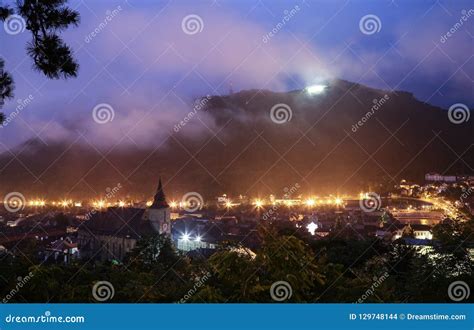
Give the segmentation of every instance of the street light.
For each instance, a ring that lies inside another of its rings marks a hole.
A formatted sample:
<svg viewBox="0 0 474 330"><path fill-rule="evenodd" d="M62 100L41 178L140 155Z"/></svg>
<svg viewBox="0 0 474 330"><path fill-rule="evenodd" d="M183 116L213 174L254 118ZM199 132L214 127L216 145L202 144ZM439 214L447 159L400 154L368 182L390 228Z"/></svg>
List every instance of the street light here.
<svg viewBox="0 0 474 330"><path fill-rule="evenodd" d="M178 207L178 203L175 201L171 201L170 204L171 208L176 209L174 208Z"/></svg>
<svg viewBox="0 0 474 330"><path fill-rule="evenodd" d="M257 208L261 208L264 204L262 200L258 199L254 201L256 202L254 203Z"/></svg>
<svg viewBox="0 0 474 330"><path fill-rule="evenodd" d="M316 223L312 222L305 227L307 228L309 233L314 236L315 235L315 231L318 229L318 225Z"/></svg>

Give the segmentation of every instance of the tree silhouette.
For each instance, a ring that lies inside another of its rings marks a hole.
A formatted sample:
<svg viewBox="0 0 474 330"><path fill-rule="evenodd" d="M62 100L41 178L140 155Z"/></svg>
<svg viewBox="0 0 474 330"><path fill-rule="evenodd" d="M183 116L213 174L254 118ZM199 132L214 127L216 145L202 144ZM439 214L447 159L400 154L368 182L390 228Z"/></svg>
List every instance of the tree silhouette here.
<svg viewBox="0 0 474 330"><path fill-rule="evenodd" d="M44 74L47 78L54 79L76 77L79 66L73 57L71 48L63 42L58 33L66 29L71 25L78 26L80 19L79 13L71 9L66 6L67 0L24 0L16 2L15 7L3 6L0 7L0 21L6 21L10 15L19 15L24 21L25 25L25 29L30 31L33 39L27 43L27 53L32 58L34 63L33 67ZM3 106L5 99L13 97L14 82L10 74L4 70L4 61L0 57L0 108ZM4 118L3 114L0 113L0 123Z"/></svg>
<svg viewBox="0 0 474 330"><path fill-rule="evenodd" d="M13 96L13 90L14 86L12 78L10 74L4 70L4 63L3 59L0 58L0 109L3 106L5 99L12 98ZM4 121L4 117L3 113L0 113L0 123Z"/></svg>

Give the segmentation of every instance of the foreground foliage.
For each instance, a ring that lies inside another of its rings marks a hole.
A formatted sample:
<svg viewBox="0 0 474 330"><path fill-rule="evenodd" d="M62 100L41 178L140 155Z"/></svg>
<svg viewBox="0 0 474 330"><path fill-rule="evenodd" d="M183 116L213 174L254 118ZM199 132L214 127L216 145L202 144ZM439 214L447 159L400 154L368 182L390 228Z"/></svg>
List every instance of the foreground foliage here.
<svg viewBox="0 0 474 330"><path fill-rule="evenodd" d="M332 237L316 241L281 233L267 228L261 228L262 246L256 253L235 244L225 244L208 259L198 258L191 259L176 250L169 238L160 235L144 238L122 263L93 261L80 261L68 265L47 263L37 259L34 242L24 243L21 254L0 254L0 293L5 302L95 302L91 293L93 285L98 281L109 281L114 286L113 302L275 302L270 293L274 283L281 281L288 283L290 292L285 298L289 302L450 302L447 292L448 285L457 280L464 281L474 288L472 263L468 254L468 246L472 239L472 222L464 224L445 223L436 227L434 232L438 240L435 246L427 249L407 245L404 239L392 242L375 239L357 240ZM33 274L16 293L12 294L19 280L27 274ZM457 236L457 243L453 241L453 235Z"/></svg>

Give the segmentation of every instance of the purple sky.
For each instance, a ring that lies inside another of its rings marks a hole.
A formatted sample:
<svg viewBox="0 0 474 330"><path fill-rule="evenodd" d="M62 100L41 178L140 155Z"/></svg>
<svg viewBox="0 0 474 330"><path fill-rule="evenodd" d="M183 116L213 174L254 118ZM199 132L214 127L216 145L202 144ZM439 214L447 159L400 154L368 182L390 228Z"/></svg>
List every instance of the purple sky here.
<svg viewBox="0 0 474 330"><path fill-rule="evenodd" d="M1 151L35 137L44 140L77 139L79 132L96 145L111 145L125 135L125 144L148 144L171 132L174 126L191 108L193 98L210 94L227 94L231 85L234 91L245 89L268 89L282 91L301 88L319 81L341 78L383 89L398 89L412 92L421 100L447 108L453 103L463 103L472 106L474 64L473 59L474 14L472 0L440 1L429 0L319 1L194 0L186 1L100 1L84 0L69 2L81 15L81 25L62 34L73 50L80 65L79 77L65 81L52 81L33 71L31 59L26 56L25 44L29 39L28 31L12 35L0 28L0 53L16 82L15 98L5 104L3 111L8 116L20 101L31 95L34 100L5 127L0 128ZM114 110L113 121L102 125L95 122L92 115L94 107L102 103L108 103ZM362 33L359 23L365 15L374 15L379 19L378 32L371 34ZM182 23L187 15L195 15L198 30L186 31ZM189 124L188 130L198 129ZM98 31L96 36L90 35L94 30ZM443 38L451 30L452 36Z"/></svg>

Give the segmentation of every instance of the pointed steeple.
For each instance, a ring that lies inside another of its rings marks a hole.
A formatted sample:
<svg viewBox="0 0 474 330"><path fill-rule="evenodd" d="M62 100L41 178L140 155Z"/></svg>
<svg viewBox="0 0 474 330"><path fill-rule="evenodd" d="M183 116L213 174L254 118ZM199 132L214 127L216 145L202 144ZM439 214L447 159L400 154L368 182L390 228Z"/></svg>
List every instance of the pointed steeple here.
<svg viewBox="0 0 474 330"><path fill-rule="evenodd" d="M160 176L159 181L159 182L156 194L155 194L153 202L150 208L160 209L158 208L166 208L170 206L167 204L165 195L163 190L161 178Z"/></svg>

